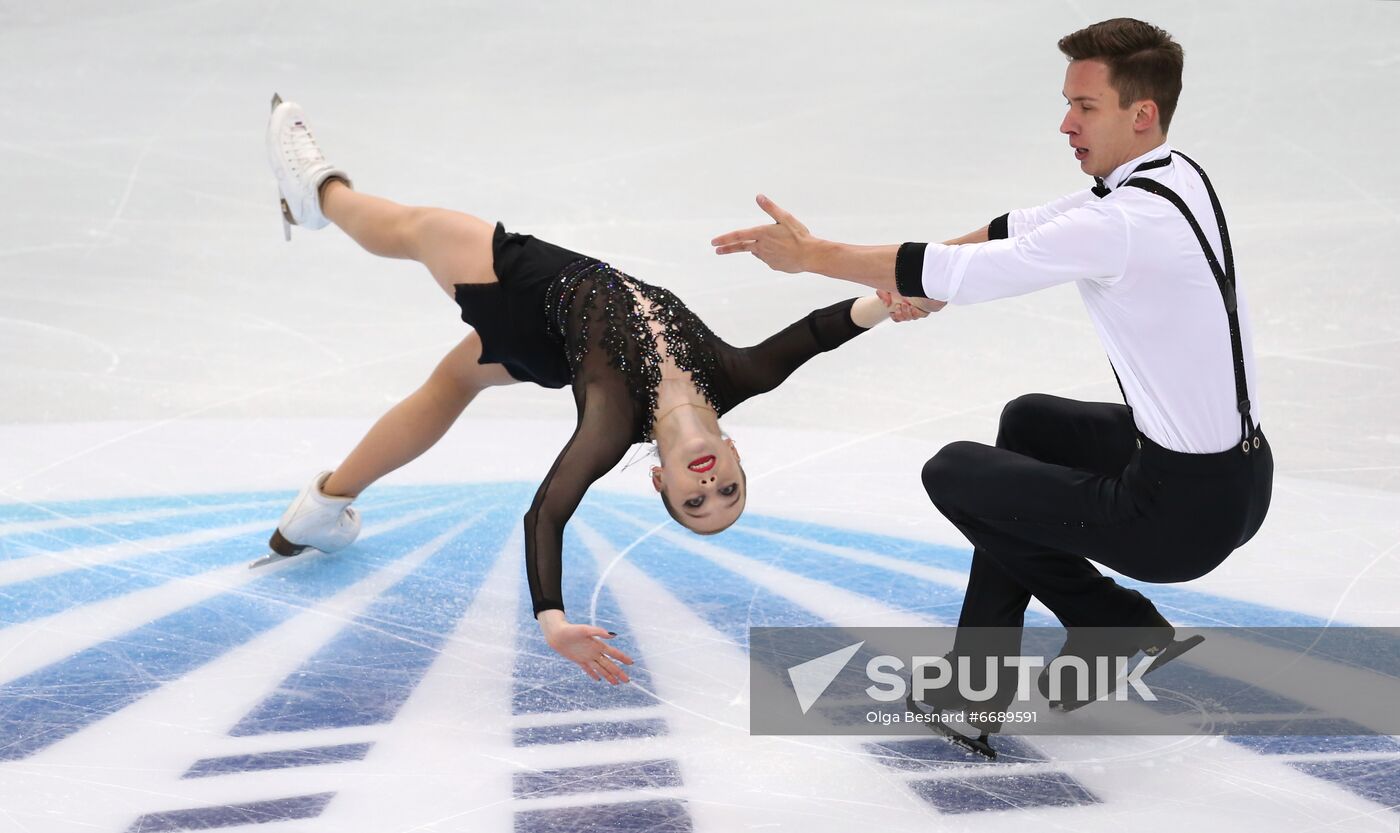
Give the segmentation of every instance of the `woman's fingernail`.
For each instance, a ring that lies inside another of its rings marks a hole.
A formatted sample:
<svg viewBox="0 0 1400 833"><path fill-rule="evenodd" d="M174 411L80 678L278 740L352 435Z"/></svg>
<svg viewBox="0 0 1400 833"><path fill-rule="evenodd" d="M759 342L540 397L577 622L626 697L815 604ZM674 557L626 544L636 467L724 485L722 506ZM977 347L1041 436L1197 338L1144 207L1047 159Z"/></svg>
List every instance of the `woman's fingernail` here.
<svg viewBox="0 0 1400 833"><path fill-rule="evenodd" d="M610 631L609 630L608 635L611 637L616 637L618 633Z"/></svg>

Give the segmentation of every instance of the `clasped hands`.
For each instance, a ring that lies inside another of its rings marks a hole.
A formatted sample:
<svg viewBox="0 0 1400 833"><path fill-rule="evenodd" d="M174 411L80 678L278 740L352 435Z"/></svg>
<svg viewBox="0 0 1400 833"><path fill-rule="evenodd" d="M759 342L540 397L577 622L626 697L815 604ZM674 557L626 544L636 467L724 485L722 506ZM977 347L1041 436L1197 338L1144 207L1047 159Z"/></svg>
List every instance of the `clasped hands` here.
<svg viewBox="0 0 1400 833"><path fill-rule="evenodd" d="M774 270L790 273L812 271L810 260L814 251L826 242L813 237L805 225L764 195L758 195L757 200L759 207L773 219L774 223L730 232L710 241L719 255L749 252ZM921 319L943 308L946 302L924 298L910 298L889 290L877 290L877 295L889 312L889 317L897 322Z"/></svg>

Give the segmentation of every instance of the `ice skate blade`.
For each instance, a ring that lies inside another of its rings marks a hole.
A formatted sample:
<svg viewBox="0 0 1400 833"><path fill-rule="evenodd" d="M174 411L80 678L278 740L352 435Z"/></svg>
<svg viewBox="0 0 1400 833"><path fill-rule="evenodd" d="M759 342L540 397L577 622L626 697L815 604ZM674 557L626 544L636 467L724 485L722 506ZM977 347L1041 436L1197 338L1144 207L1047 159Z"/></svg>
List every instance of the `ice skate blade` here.
<svg viewBox="0 0 1400 833"><path fill-rule="evenodd" d="M253 561L248 564L248 570L256 569L284 561L289 560L296 556L284 556L274 553L269 553Z"/></svg>
<svg viewBox="0 0 1400 833"><path fill-rule="evenodd" d="M295 220L292 217L288 206L285 200L279 192L279 198L282 215L282 224L285 242L291 242L291 225L295 224ZM284 103L279 93L274 92L271 101L271 109L274 113L278 107Z"/></svg>
<svg viewBox="0 0 1400 833"><path fill-rule="evenodd" d="M282 224L284 235L284 239L287 243L291 241L291 225L297 224L290 212L289 207L285 199L279 195L279 199L282 217Z"/></svg>
<svg viewBox="0 0 1400 833"><path fill-rule="evenodd" d="M977 739L970 737L940 721L930 721L924 724L934 733L948 739L961 748L992 761L997 760L997 753L988 740L990 734L983 731ZM911 693L906 696L906 706L909 711L928 714L932 712L923 708L913 697Z"/></svg>
<svg viewBox="0 0 1400 833"><path fill-rule="evenodd" d="M272 552L255 560L248 565L250 570L287 560L298 556L310 548L305 545L293 544L283 537L279 528L271 536L268 544Z"/></svg>
<svg viewBox="0 0 1400 833"><path fill-rule="evenodd" d="M1147 670L1143 672L1144 676L1150 674L1203 642L1205 638L1203 635L1197 634L1182 640L1175 640L1152 657L1153 661Z"/></svg>
<svg viewBox="0 0 1400 833"><path fill-rule="evenodd" d="M1143 672L1143 676L1150 674L1203 642L1206 637L1198 634L1182 640L1175 640L1152 656L1152 664ZM1086 700L1084 701L1051 701L1049 705L1051 709L1058 712L1067 713L1075 711L1098 700ZM1112 695L1116 689L1108 693Z"/></svg>
<svg viewBox="0 0 1400 833"><path fill-rule="evenodd" d="M302 543L292 543L281 535L281 529L277 529L267 541L267 547L273 551L247 565L250 571L260 567L265 567L269 564L274 564L294 558L312 548Z"/></svg>
<svg viewBox="0 0 1400 833"><path fill-rule="evenodd" d="M309 549L309 546L292 543L283 536L279 529L276 529L269 540L269 548L277 555L284 557L294 557Z"/></svg>

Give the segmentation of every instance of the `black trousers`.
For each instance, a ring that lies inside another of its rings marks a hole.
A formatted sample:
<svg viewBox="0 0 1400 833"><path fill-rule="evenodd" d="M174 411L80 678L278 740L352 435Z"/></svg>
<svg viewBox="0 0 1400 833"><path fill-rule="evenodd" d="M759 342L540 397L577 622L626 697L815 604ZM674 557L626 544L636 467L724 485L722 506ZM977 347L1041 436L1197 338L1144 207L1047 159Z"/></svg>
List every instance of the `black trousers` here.
<svg viewBox="0 0 1400 833"><path fill-rule="evenodd" d="M1238 446L1218 454L1185 454L1164 449L1138 434L1128 407L1033 394L1009 402L1002 415L995 448L972 442L951 443L926 463L922 480L932 502L976 547L958 627L1020 626L1031 595L1041 600L1067 627L1146 626L1154 610L1147 598L1101 574L1091 560L1137 580L1163 583L1188 581L1208 573L1255 534L1265 517L1271 496L1273 461L1268 444L1259 428L1248 438L1248 454Z"/></svg>

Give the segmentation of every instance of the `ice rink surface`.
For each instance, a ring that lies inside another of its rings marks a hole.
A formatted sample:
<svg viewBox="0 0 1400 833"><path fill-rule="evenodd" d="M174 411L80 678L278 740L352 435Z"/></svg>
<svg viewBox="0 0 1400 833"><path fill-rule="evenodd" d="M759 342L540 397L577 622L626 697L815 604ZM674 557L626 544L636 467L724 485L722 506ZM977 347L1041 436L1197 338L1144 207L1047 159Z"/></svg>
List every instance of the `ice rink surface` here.
<svg viewBox="0 0 1400 833"><path fill-rule="evenodd" d="M1062 35L1108 16L1138 16L1169 29L1187 49L1185 88L1170 139L1209 170L1229 216L1240 278L1254 317L1263 418L1278 464L1272 513L1258 536L1205 579L1147 591L1178 624L1400 626L1400 167L1393 162L1400 83L1400 3L1376 0L1311 3L838 3L574 4L133 2L0 5L0 665L0 831L22 833L179 830L400 831L1074 830L1395 831L1400 803L1400 742L1384 737L1258 742L1199 737L1005 738L1002 760L982 764L933 739L775 738L748 736L748 625L912 625L955 621L970 552L920 490L920 464L953 439L992 440L1002 404L1031 390L1113 402L1113 375L1072 286L880 329L800 370L782 389L727 416L753 485L746 518L719 538L683 537L650 494L644 453L600 482L569 529L565 592L573 620L605 624L638 659L632 686L591 683L538 639L521 570L520 515L573 425L568 393L523 387L487 391L440 446L364 495L365 535L345 552L249 572L282 508L314 471L335 466L376 416L416 387L464 331L456 311L417 264L372 259L333 228L283 241L262 136L271 92L302 103L327 154L365 190L404 202L456 207L592 255L676 292L729 342L750 344L816 307L856 293L850 284L771 272L750 257L715 258L711 236L766 220L751 201L762 190L824 237L870 243L949 238L1086 184L1061 134Z"/></svg>

